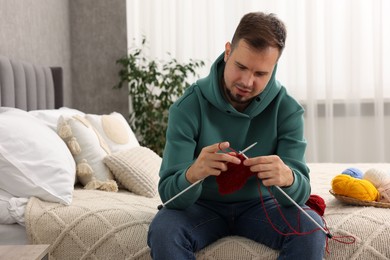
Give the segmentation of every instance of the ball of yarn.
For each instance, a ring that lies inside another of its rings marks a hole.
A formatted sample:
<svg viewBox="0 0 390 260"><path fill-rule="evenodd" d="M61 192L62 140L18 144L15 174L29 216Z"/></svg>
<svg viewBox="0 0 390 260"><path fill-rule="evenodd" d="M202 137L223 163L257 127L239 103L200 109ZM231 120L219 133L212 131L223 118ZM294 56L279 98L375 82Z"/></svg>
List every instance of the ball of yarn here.
<svg viewBox="0 0 390 260"><path fill-rule="evenodd" d="M311 194L306 204L308 206L313 210L317 212L320 216L323 216L325 211L326 205L324 199L318 195L312 194Z"/></svg>
<svg viewBox="0 0 390 260"><path fill-rule="evenodd" d="M377 188L383 183L390 181L390 175L386 172L382 170L374 168L371 168L364 173L363 179L369 181Z"/></svg>
<svg viewBox="0 0 390 260"><path fill-rule="evenodd" d="M332 189L335 194L341 195L365 201L377 201L379 198L379 193L376 187L370 182L366 180L362 179L357 179L345 174L341 174L336 176L332 180Z"/></svg>
<svg viewBox="0 0 390 260"><path fill-rule="evenodd" d="M390 181L389 181L382 183L378 188L379 194L380 192L380 197L379 201L381 202L390 203Z"/></svg>
<svg viewBox="0 0 390 260"><path fill-rule="evenodd" d="M354 168L349 168L345 169L342 173L342 174L346 174L350 176L355 178L362 179L363 177L363 173L360 169Z"/></svg>

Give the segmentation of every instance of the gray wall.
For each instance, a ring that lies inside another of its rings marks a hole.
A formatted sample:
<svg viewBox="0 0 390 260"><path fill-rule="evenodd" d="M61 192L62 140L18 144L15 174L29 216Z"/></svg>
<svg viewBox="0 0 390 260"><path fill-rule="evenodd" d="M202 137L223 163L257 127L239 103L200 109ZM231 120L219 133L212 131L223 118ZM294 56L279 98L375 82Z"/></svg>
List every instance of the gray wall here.
<svg viewBox="0 0 390 260"><path fill-rule="evenodd" d="M68 1L54 0L56 1L44 0L0 0L0 54L11 58L39 64L47 66L59 66L63 67L64 73L64 85L68 87L65 96L65 104L70 105L72 102L72 92L69 86L71 86L71 60L69 14L69 8Z"/></svg>
<svg viewBox="0 0 390 260"><path fill-rule="evenodd" d="M116 60L122 56L126 55L127 49L126 10L126 0L70 0L70 21L71 33L73 100L74 107L86 112L100 114L116 111L128 115L128 99L127 90L123 89L111 89L118 80L117 75L119 68L116 64Z"/></svg>
<svg viewBox="0 0 390 260"><path fill-rule="evenodd" d="M120 57L126 54L127 49L126 26L126 0L11 0L0 0L0 54L12 58L49 66L60 66L64 68L65 106L76 108L88 113L102 114L116 111L128 116L128 98L126 89L117 90L111 89L118 79L117 75L118 67L114 62Z"/></svg>

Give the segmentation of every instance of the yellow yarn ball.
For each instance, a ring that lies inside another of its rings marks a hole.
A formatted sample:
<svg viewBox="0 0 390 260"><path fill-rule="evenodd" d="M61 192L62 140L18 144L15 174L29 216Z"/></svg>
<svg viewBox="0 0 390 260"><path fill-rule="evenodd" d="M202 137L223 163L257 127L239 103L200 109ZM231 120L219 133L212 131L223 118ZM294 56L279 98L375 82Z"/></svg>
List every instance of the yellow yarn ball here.
<svg viewBox="0 0 390 260"><path fill-rule="evenodd" d="M377 201L379 198L379 193L375 186L370 182L366 180L358 179L345 174L341 174L334 177L332 181L332 188L334 193L340 195L349 197L365 201Z"/></svg>

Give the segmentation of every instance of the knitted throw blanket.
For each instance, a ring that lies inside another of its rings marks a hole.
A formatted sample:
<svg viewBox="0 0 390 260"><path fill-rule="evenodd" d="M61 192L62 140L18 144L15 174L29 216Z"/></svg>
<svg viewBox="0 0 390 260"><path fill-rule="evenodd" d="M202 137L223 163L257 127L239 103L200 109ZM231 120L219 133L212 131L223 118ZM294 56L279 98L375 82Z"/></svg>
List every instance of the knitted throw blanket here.
<svg viewBox="0 0 390 260"><path fill-rule="evenodd" d="M25 216L28 239L33 244L50 244L51 260L76 259L150 259L149 252L146 242L146 238L148 227L157 210L157 206L160 202L158 197L152 199L136 195L129 192L120 192L116 193L93 190L75 190L72 205L66 206L56 203L45 202L35 198L31 198L26 208Z"/></svg>
<svg viewBox="0 0 390 260"><path fill-rule="evenodd" d="M116 193L93 190L75 190L72 205L64 206L57 203L45 202L35 198L31 198L27 206L25 215L28 238L31 244L51 244L50 255L52 260L83 259L150 259L149 250L146 243L148 227L157 211L157 206L161 203L158 197L150 198L135 195L131 192L121 191ZM312 193L319 195L325 199L327 205L324 216L332 235L353 235L357 241L351 245L345 245L329 239L329 246L330 254L325 256L325 260L351 259L355 260L376 259L390 259L389 235L390 225L390 209L356 206L344 204L334 198L329 192L331 179L351 165L347 164L310 164L311 174ZM226 237L215 242L197 253L197 260L220 260L233 259L237 260L260 259L276 259L279 253L263 245L241 237ZM390 169L390 164L353 164L358 168L364 170L374 167Z"/></svg>

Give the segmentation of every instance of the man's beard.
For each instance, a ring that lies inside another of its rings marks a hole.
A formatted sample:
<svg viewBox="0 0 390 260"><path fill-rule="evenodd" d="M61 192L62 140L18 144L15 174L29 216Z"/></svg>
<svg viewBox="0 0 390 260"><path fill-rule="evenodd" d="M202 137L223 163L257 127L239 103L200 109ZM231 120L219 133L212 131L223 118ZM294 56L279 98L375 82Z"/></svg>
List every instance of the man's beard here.
<svg viewBox="0 0 390 260"><path fill-rule="evenodd" d="M246 104L250 102L250 100L246 99L242 96L237 94L238 95L234 95L226 86L225 88L225 92L228 97L231 101L236 103L239 104Z"/></svg>

